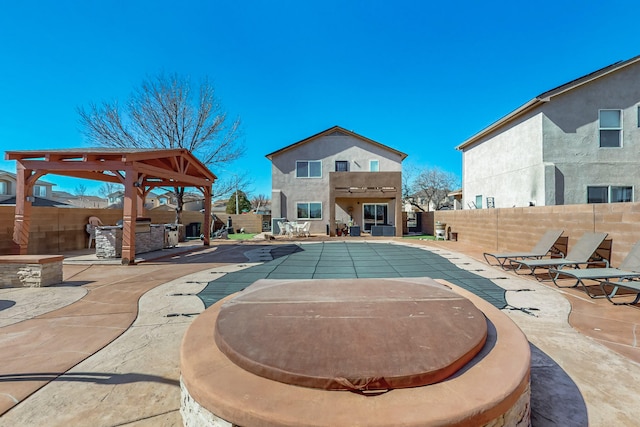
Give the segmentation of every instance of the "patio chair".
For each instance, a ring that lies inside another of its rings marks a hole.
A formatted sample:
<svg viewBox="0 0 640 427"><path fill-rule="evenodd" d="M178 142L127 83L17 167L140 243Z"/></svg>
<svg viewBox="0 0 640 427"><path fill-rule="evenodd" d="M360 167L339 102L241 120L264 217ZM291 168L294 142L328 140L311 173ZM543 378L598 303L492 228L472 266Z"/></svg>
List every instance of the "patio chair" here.
<svg viewBox="0 0 640 427"><path fill-rule="evenodd" d="M510 259L540 259L548 255L552 250L560 238L564 230L548 230L540 239L536 245L529 251L497 253L492 253L486 252L483 254L485 259L488 264L493 265L488 258L494 258L503 269L505 268L505 263ZM565 255L560 252L556 252L562 256Z"/></svg>
<svg viewBox="0 0 640 427"><path fill-rule="evenodd" d="M277 222L279 229L279 234L280 236L284 236L286 233L285 223L282 221L277 221Z"/></svg>
<svg viewBox="0 0 640 427"><path fill-rule="evenodd" d="M301 227L299 227L298 231L298 235L301 236L310 237L310 222L306 221L308 222L304 222Z"/></svg>
<svg viewBox="0 0 640 427"><path fill-rule="evenodd" d="M560 270L567 266L578 268L582 265L587 266L594 263L605 263L605 267L609 267L609 263L607 259L593 260L594 256L599 247L603 242L608 233L594 233L588 232L583 234L573 247L567 254L565 258L539 259L528 260L526 259L519 260L511 259L509 261L512 267L517 274L521 274L520 271L524 266L530 270L530 274L537 278L536 270L541 268L549 270L550 269Z"/></svg>
<svg viewBox="0 0 640 427"><path fill-rule="evenodd" d="M284 222L284 235L285 233L287 237L292 238L294 233L295 227L295 223L290 222L286 222L285 224Z"/></svg>
<svg viewBox="0 0 640 427"><path fill-rule="evenodd" d="M640 241L635 244L622 262L618 268L594 268L567 270L550 269L549 272L555 285L561 288L574 288L580 285L591 298L606 297L610 300L617 292L619 287L623 287L628 281L640 279ZM587 285L585 284L584 280L591 280L599 282L605 282L614 286L611 292L606 292L602 286L603 295L595 295L590 292ZM565 286L558 283L557 280L561 275L576 280L571 285ZM630 284L626 287L638 288L638 283ZM617 285L613 285L612 279L620 279Z"/></svg>

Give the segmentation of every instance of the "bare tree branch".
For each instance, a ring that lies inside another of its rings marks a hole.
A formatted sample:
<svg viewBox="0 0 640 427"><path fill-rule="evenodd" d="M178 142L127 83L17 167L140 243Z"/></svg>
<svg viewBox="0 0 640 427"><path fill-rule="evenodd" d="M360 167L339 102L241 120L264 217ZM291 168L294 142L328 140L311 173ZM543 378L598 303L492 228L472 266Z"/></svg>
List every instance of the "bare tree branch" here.
<svg viewBox="0 0 640 427"><path fill-rule="evenodd" d="M448 195L454 188L458 179L454 174L442 170L438 168L433 168L429 169L415 169L412 175L408 175L408 181L403 184L403 194L406 188L405 199L410 201L413 205L418 207L423 210L426 208L427 212L432 207L436 210L448 205Z"/></svg>
<svg viewBox="0 0 640 427"><path fill-rule="evenodd" d="M214 165L218 166L230 163L241 157L245 152L245 146L240 142L241 130L239 117L231 122L216 96L214 88L207 79L202 81L195 97L192 91L190 80L176 74L160 75L144 80L128 99L125 110L120 110L117 102L110 103L104 102L99 106L92 104L86 109L81 107L78 111L83 133L87 139L98 146L118 148L186 148L204 164L210 167ZM184 189L175 189L178 202L178 218L182 210Z"/></svg>

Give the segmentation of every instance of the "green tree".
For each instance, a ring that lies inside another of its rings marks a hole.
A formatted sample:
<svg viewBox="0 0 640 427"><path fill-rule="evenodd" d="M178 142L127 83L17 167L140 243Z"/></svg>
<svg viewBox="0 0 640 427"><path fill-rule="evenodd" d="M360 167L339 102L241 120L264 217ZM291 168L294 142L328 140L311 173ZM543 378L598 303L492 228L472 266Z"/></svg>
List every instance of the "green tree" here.
<svg viewBox="0 0 640 427"><path fill-rule="evenodd" d="M251 211L252 206L250 201L242 190L237 190L231 195L227 204L226 211L227 214L233 214L247 212ZM236 193L237 195L238 204L238 208L236 211Z"/></svg>
<svg viewBox="0 0 640 427"><path fill-rule="evenodd" d="M188 150L204 164L210 167L214 165L219 166L233 162L244 154L245 148L239 141L240 132L240 119L229 119L216 96L214 88L207 79L201 82L197 90L193 92L190 80L175 74L167 75L161 74L155 77L144 80L121 108L117 102L104 102L99 105L91 104L88 109L78 108L83 133L91 143L104 147L128 149L144 148L167 149L184 148ZM181 222L181 217L185 189L176 187L174 190L177 202L177 222Z"/></svg>

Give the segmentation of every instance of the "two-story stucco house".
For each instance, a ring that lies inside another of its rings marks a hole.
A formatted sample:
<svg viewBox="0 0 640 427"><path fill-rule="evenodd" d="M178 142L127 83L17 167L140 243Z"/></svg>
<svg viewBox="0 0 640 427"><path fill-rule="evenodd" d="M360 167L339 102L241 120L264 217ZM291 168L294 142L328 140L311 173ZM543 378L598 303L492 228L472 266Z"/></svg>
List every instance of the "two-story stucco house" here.
<svg viewBox="0 0 640 427"><path fill-rule="evenodd" d="M463 153L463 208L474 208L619 202L636 201L635 191L640 185L640 55L629 60L616 63L541 94L456 147Z"/></svg>
<svg viewBox="0 0 640 427"><path fill-rule="evenodd" d="M402 193L401 163L408 155L338 126L323 131L265 156L272 162L272 218L285 218L290 221L310 221L310 233L335 235L338 228L351 223L360 227L362 231L383 230L396 236L402 236Z"/></svg>
<svg viewBox="0 0 640 427"><path fill-rule="evenodd" d="M16 181L16 174L2 170L0 170L0 202L12 204L15 203L16 190L17 186ZM33 196L36 198L33 205L40 206L46 204L42 199L52 199L53 187L55 184L38 179L33 187Z"/></svg>

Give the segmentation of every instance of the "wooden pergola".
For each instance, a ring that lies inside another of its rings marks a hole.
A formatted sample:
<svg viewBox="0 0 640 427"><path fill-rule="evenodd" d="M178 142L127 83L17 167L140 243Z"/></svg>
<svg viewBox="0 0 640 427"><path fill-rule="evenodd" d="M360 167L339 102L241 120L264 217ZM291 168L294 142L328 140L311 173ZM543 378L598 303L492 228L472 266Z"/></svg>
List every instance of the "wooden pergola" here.
<svg viewBox="0 0 640 427"><path fill-rule="evenodd" d="M16 201L13 240L20 255L27 254L29 238L31 210L33 199L33 187L37 180L47 174L53 174L115 183L124 185L123 224L122 264L135 264L135 224L138 213L143 211L145 196L155 187L195 187L201 190L204 196L204 230L210 230L212 185L217 177L186 149L119 149L89 148L77 149L6 151L5 160L16 160ZM204 232L204 246L210 245L210 235Z"/></svg>

